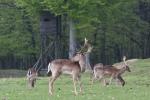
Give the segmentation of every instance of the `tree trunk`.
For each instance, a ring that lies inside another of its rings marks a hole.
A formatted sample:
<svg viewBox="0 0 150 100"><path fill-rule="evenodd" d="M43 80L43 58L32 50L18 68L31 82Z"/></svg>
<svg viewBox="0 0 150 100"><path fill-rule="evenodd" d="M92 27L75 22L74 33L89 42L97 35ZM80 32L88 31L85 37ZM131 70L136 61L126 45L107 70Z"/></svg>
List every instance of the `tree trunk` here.
<svg viewBox="0 0 150 100"><path fill-rule="evenodd" d="M74 23L72 19L69 19L69 58L72 58L75 53L76 49L76 45L75 36L75 30Z"/></svg>
<svg viewBox="0 0 150 100"><path fill-rule="evenodd" d="M61 50L60 52L61 48L61 16L57 16L57 21L56 22L57 26L56 24L57 29L57 33L55 37L55 59L62 57L61 56Z"/></svg>
<svg viewBox="0 0 150 100"><path fill-rule="evenodd" d="M92 68L90 62L90 53L88 53L85 55L86 59L86 69L88 70L92 70Z"/></svg>

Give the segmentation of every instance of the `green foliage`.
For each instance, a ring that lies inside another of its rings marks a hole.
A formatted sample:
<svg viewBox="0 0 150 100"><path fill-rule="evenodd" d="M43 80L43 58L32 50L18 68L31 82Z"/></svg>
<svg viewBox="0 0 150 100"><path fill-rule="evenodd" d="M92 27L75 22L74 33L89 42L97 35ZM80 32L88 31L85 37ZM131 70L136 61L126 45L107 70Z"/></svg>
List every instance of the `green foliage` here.
<svg viewBox="0 0 150 100"><path fill-rule="evenodd" d="M27 28L28 25L25 22L29 21L27 20L29 19L24 19L24 11L14 6L9 6L10 2L4 2L1 1L2 5L4 3L4 5L0 8L0 23L1 21L0 28L0 56L6 56L12 54L18 56L24 56L28 54L35 53L36 53L34 49L31 45L31 34ZM8 4L8 9L7 7ZM6 6L5 4L6 3Z"/></svg>
<svg viewBox="0 0 150 100"><path fill-rule="evenodd" d="M13 0L1 0L0 3L0 68L14 68L19 68L23 67L25 68L30 65L31 65L31 63L35 62L36 58L36 56L39 56L40 49L39 45L40 45L39 41L40 41L39 37L39 33L38 26L39 28L38 19L40 17L33 17L33 15L29 15L25 9L18 6L16 6L16 2Z"/></svg>
<svg viewBox="0 0 150 100"><path fill-rule="evenodd" d="M150 26L149 19L149 15L145 13L147 19L145 20L140 17L145 15L141 14L139 5L141 2L145 2L146 8L144 9L148 9L149 5L150 5L149 0L140 0L140 2L136 0L0 0L0 23L1 21L0 28L0 58L12 54L16 56L20 56L22 57L32 54L30 55L36 54L34 55L39 56L40 49L39 27L39 21L40 15L42 11L49 11L57 15L62 15L62 19L67 15L67 19L71 18L75 23L76 30L77 36L79 40L87 37L91 41L94 46L92 57L92 61L97 62L101 62L112 63L120 60L122 55L126 55L129 57L142 57L144 58L150 56L149 49L150 51L149 42L150 42L149 35ZM68 37L63 34L62 36L63 40L68 41ZM34 32L35 45L34 47L32 38ZM62 29L66 31L62 33L67 33L67 25ZM66 20L62 20L62 24L63 23L67 24ZM65 48L68 48L64 41Z"/></svg>

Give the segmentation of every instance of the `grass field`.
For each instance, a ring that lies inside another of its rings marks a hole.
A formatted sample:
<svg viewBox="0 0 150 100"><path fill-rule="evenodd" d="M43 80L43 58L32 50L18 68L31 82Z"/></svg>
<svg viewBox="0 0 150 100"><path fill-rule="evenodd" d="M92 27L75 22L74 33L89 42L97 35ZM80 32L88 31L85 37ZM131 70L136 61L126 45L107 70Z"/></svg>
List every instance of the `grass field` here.
<svg viewBox="0 0 150 100"><path fill-rule="evenodd" d="M61 76L56 82L54 86L55 91L53 96L48 95L48 77L39 77L39 80L37 80L36 88L32 89L28 89L26 83L26 79L24 78L0 78L0 100L149 100L150 96L150 59L146 59L144 60L139 60L133 64L132 64L131 68L132 72L126 72L123 76L127 84L123 87L119 87L115 85L110 85L107 87L105 87L97 81L92 85L90 83L89 78L89 74L84 74L82 77L82 81L84 86L84 90L83 94L78 94L80 95L76 96L71 92L73 89L72 79L70 77L66 76Z"/></svg>

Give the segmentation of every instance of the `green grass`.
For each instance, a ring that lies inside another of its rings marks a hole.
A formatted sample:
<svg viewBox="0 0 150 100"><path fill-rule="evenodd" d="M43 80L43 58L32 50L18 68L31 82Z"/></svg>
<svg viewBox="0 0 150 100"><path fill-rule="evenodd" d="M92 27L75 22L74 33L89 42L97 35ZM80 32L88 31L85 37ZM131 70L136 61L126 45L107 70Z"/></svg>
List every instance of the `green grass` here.
<svg viewBox="0 0 150 100"><path fill-rule="evenodd" d="M133 64L131 68L132 72L131 73L127 72L123 75L124 80L125 78L126 84L124 87L120 87L115 85L111 85L107 87L105 87L97 81L92 85L90 83L89 78L89 74L84 74L82 77L82 81L84 86L84 90L83 94L78 94L80 95L76 96L71 92L73 89L72 79L70 77L66 76L61 76L56 82L54 86L55 91L53 96L48 95L48 77L40 77L37 81L36 87L32 89L28 89L26 83L26 79L24 78L0 78L0 100L2 100L2 98L6 98L6 100L149 100L150 96L150 70L149 72L150 66L150 59L146 59L144 60L139 60Z"/></svg>

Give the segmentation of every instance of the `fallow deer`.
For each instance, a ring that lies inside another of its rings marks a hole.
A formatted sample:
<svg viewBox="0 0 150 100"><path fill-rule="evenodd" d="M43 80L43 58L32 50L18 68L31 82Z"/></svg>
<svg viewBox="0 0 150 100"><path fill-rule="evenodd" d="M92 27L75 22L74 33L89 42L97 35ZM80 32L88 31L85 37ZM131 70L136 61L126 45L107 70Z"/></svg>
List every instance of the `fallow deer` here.
<svg viewBox="0 0 150 100"><path fill-rule="evenodd" d="M105 82L105 78L108 77L110 77L110 79L109 83L110 85L113 79L118 80L121 84L123 87L125 85L125 81L123 79L121 75L126 71L131 72L131 71L127 64L125 60L126 60L126 58L124 55L123 60L124 63L121 69L115 68L115 67L111 65L100 67L95 67L94 70L94 74L95 78L98 78L99 80L104 79L104 83Z"/></svg>
<svg viewBox="0 0 150 100"><path fill-rule="evenodd" d="M35 85L38 74L35 68L29 68L27 72L27 76L26 74L28 83L29 88L33 88Z"/></svg>
<svg viewBox="0 0 150 100"><path fill-rule="evenodd" d="M86 68L85 63L85 54L91 52L92 48L90 47L88 47L87 51L83 53L82 51L81 53L81 51L76 54L73 58L69 59L57 59L50 62L48 66L48 70L47 73L51 73L51 77L49 83L49 92L51 96L53 93L53 85L55 80L62 74L67 74L71 75L73 80L74 88L75 95L79 94L78 93L76 87L77 83L76 85L77 81L80 87L80 92L82 92L82 84L80 80L81 73L85 71Z"/></svg>
<svg viewBox="0 0 150 100"><path fill-rule="evenodd" d="M94 81L94 80L98 79L98 76L100 76L96 74L99 74L95 72L97 68L103 68L105 66L101 63L97 63L99 64L95 64L93 67L93 71L92 71L90 79L91 79L93 85Z"/></svg>

